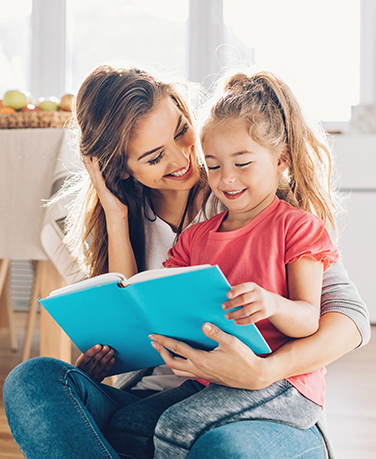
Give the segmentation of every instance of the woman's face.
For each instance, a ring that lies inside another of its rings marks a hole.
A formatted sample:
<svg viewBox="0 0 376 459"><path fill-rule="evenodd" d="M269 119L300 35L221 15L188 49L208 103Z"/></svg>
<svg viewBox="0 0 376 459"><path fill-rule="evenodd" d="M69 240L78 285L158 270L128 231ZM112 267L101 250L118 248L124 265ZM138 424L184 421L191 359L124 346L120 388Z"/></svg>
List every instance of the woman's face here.
<svg viewBox="0 0 376 459"><path fill-rule="evenodd" d="M132 176L138 181L149 188L159 190L189 190L198 182L199 174L195 151L196 138L192 127L170 97L166 97L157 105L153 111L139 122L136 132L128 146L128 157L127 166Z"/></svg>

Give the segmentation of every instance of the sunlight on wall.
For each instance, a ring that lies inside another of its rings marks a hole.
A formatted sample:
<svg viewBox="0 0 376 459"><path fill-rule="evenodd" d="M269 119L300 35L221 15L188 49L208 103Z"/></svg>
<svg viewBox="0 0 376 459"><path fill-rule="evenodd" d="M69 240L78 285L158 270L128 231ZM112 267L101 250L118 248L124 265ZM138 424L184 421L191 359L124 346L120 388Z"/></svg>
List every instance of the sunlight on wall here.
<svg viewBox="0 0 376 459"><path fill-rule="evenodd" d="M258 69L273 71L286 80L304 106L308 108L314 117L323 120L333 120L344 121L350 119L351 106L359 103L360 32L360 0L330 0L303 1L299 0L268 0L261 2L254 0L224 0L224 20L238 38L247 46L254 49L256 65Z"/></svg>

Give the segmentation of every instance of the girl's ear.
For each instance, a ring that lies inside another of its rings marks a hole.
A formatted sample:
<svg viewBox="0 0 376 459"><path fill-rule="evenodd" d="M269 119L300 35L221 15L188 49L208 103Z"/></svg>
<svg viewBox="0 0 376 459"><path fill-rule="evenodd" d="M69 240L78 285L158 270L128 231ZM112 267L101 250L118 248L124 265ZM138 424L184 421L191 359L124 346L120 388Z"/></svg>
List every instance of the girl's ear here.
<svg viewBox="0 0 376 459"><path fill-rule="evenodd" d="M290 153L288 144L286 144L278 159L278 169L280 173L283 173L288 166L289 166L291 159L291 155Z"/></svg>
<svg viewBox="0 0 376 459"><path fill-rule="evenodd" d="M130 174L129 173L125 171L125 173L124 171L121 175L121 178L124 180L128 179L130 176Z"/></svg>

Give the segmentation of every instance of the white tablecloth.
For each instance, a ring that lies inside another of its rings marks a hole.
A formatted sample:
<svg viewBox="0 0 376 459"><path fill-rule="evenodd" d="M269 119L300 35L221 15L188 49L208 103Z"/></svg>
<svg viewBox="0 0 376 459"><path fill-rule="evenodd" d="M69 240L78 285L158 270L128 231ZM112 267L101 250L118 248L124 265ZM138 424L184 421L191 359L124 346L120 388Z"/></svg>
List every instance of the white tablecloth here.
<svg viewBox="0 0 376 459"><path fill-rule="evenodd" d="M59 272L69 284L76 277L71 275L72 261L68 251L61 246L62 232L62 222L66 214L65 203L60 203L47 210L44 206L46 200L57 191L71 171L75 171L80 166L67 139L67 131L63 129L16 129L12 130L0 130L0 258L44 260L51 259Z"/></svg>

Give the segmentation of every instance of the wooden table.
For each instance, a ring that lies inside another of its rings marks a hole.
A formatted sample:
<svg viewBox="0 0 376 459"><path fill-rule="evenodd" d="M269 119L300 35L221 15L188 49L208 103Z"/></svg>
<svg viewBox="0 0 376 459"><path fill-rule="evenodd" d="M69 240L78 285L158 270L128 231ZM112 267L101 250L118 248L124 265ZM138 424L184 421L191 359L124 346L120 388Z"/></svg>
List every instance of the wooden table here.
<svg viewBox="0 0 376 459"><path fill-rule="evenodd" d="M74 161L73 153L67 145L65 129L14 129L12 130L0 130L0 259L29 259L38 261L40 278L40 288L39 295L44 298L53 290L66 284L66 280L63 276L64 266L50 262L51 254L46 253L46 245L43 246L43 239L41 235L48 227L46 220L46 209L43 205L43 201L50 198L52 189L68 174L62 162L68 160L68 168ZM54 357L70 362L71 358L71 347L70 340L45 310L41 307L40 342L40 355ZM2 295L1 303L6 302L6 296Z"/></svg>

